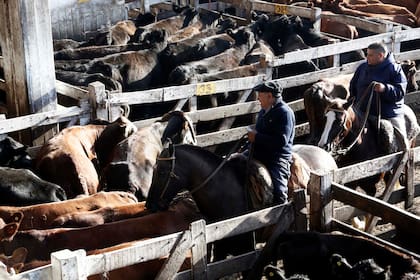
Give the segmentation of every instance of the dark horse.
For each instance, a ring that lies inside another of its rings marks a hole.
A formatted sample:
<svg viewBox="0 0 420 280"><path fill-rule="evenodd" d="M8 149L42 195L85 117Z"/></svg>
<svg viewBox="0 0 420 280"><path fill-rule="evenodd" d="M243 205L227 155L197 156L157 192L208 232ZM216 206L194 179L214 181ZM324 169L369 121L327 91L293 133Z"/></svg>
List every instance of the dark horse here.
<svg viewBox="0 0 420 280"><path fill-rule="evenodd" d="M377 120L368 119L368 112L364 113L359 110L357 104L353 105L354 99L345 100L337 98L333 100L326 114L326 122L318 146L322 147L326 149L336 156L336 160L339 167L357 163L406 149L411 146L416 137L419 132L419 127L413 111L408 106L404 105L407 131L408 143L401 136L388 120L382 120L378 131ZM380 174L350 183L349 186L354 188L360 186L368 195L375 195L376 191L375 185L380 179Z"/></svg>
<svg viewBox="0 0 420 280"><path fill-rule="evenodd" d="M253 182L266 187L271 183L263 178L269 177L268 172L256 163L248 164L250 172L247 172L247 161L238 157L232 157L227 161L213 153L197 146L187 145L173 145L168 149L164 149L159 157L154 171L152 184L146 202L146 207L154 211L167 208L169 204L178 192L183 188L189 190L197 204L199 209L209 222L214 222L243 214L256 209L251 204L246 186L250 184L245 182L248 175L253 177ZM319 147L308 145L294 145L293 150L293 162L291 166L291 175L288 186L289 190L300 188L307 188L310 172L314 171L319 172L328 171L338 168L332 156ZM222 259L229 253L236 255L253 249L253 238L248 234L240 236L236 236L232 239L225 239L217 242L214 251L214 256L216 260ZM271 206L267 203L256 208Z"/></svg>
<svg viewBox="0 0 420 280"><path fill-rule="evenodd" d="M169 203L183 187L190 191L200 211L206 218L208 222L213 222L229 218L243 214L251 209L248 202L249 201L247 192L245 188L246 166L240 166L235 159L227 161L211 152L200 147L189 145L171 145L169 149L164 149L158 159L158 163L155 170L151 187L146 202L146 207L154 211L168 208ZM214 257L216 261L225 258L228 253L235 255L252 250L254 245L252 234L246 234L218 241L214 249ZM223 168L217 168L224 162Z"/></svg>

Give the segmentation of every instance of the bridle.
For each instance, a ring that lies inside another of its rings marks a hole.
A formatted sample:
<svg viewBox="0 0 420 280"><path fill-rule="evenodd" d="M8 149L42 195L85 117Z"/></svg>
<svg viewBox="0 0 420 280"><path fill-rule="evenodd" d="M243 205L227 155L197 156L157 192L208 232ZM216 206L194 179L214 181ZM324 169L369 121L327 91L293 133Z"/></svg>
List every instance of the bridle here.
<svg viewBox="0 0 420 280"><path fill-rule="evenodd" d="M339 144L343 141L345 137L341 138L335 146L331 153L333 156L340 155L344 155L348 153L355 145L358 141L358 140L361 136L366 125L367 120L369 115L371 104L373 97L373 93L375 82L372 82L369 87L370 87L370 92L367 106L362 125L357 135L351 144L345 148L339 149L335 149L335 147L339 147ZM343 112L340 110L336 110L332 109L329 111L338 111Z"/></svg>
<svg viewBox="0 0 420 280"><path fill-rule="evenodd" d="M217 166L207 178L198 185L194 187L189 191L191 195L193 194L205 186L220 170L226 163L229 159L232 154L237 150L242 141L248 134L244 134L237 142L231 150L228 155L224 157L223 161ZM177 145L170 143L169 150L172 150L171 156L167 157L158 157L156 161L171 161L171 167L170 172L162 192L159 199L163 198L168 189L171 178L179 179L179 176L176 175L174 171L175 169L175 160L176 162L175 150Z"/></svg>

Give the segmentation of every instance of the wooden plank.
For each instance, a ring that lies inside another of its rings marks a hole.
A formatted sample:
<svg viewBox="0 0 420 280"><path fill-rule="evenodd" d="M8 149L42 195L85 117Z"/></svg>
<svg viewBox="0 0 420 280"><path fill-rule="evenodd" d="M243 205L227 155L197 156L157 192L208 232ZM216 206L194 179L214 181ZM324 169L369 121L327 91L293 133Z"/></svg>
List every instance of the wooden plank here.
<svg viewBox="0 0 420 280"><path fill-rule="evenodd" d="M420 38L420 27L416 27L418 28L413 28L406 30L401 30L397 32L395 32L395 39L393 40L397 41L397 42L414 40Z"/></svg>
<svg viewBox="0 0 420 280"><path fill-rule="evenodd" d="M74 99L79 100L89 98L89 94L88 91L76 86L71 85L67 83L57 80L55 81L56 89L57 93L70 97Z"/></svg>
<svg viewBox="0 0 420 280"><path fill-rule="evenodd" d="M106 271L110 271L122 267L159 258L169 254L182 233L181 232L142 241L136 242L132 246L106 253L87 256L85 260L86 276L100 274Z"/></svg>
<svg viewBox="0 0 420 280"><path fill-rule="evenodd" d="M324 57L351 51L358 50L363 48L367 48L373 41L378 41L391 42L392 37L393 33L385 33L383 34L373 35L371 36L334 44L319 46L319 47L300 50L286 53L280 56L272 62L271 66L274 66L272 67L288 64L310 60L316 58Z"/></svg>
<svg viewBox="0 0 420 280"><path fill-rule="evenodd" d="M277 4L256 0L251 0L251 6L252 10L260 11L268 13L294 15L310 19L310 20L314 21L317 19L313 17L313 9L320 9L318 8L308 8L281 4Z"/></svg>
<svg viewBox="0 0 420 280"><path fill-rule="evenodd" d="M420 230L420 217L392 205L381 200L359 192L344 186L334 183L332 183L333 198L347 204L349 204L364 211L371 213L376 216L381 217L384 221L393 223L398 228L409 234L417 234Z"/></svg>
<svg viewBox="0 0 420 280"><path fill-rule="evenodd" d="M383 201L387 202L397 181L399 178L401 173L405 167L410 154L408 150L407 149L400 157L396 165L396 168L393 169L393 172L391 180L386 183L385 189L381 197ZM367 219L367 223L365 229L365 231L370 232L373 230L377 223L379 219L376 217L369 215Z"/></svg>
<svg viewBox="0 0 420 280"><path fill-rule="evenodd" d="M56 109L57 101L57 97L55 89L55 73L53 53L52 34L52 28L48 0L33 1L27 0L20 0L19 18L12 19L22 26L22 41L16 46L17 50L22 52L24 58L25 64L20 66L24 72L27 88L27 92L16 92L16 98L27 100L26 108L21 104L23 112L30 113L35 113L51 111ZM58 127L53 126L49 128L45 127L32 129L32 140L35 145L42 144L58 132ZM11 35L21 37L12 28L13 32ZM21 51L17 47L22 46Z"/></svg>
<svg viewBox="0 0 420 280"><path fill-rule="evenodd" d="M334 175L333 181L342 184L353 181L359 179L364 178L383 172L388 171L393 168L396 162L398 162L400 155L404 152L400 152L389 155L381 157L355 164L344 167L338 169L333 171Z"/></svg>
<svg viewBox="0 0 420 280"><path fill-rule="evenodd" d="M170 253L168 258L165 261L161 269L157 275L155 279L158 280L162 280L173 279L175 274L179 271L186 257L187 250L191 247L192 243L191 232L189 231L184 231L179 237L173 248Z"/></svg>
<svg viewBox="0 0 420 280"><path fill-rule="evenodd" d="M258 279L263 273L264 266L272 260L276 248L274 246L276 245L279 235L288 230L290 226L295 220L294 214L294 210L289 209L286 213L286 211L281 215L274 228L271 235L267 241L258 258L252 267L250 273L249 271L248 279Z"/></svg>
<svg viewBox="0 0 420 280"><path fill-rule="evenodd" d="M192 222L190 226L191 233L191 237L193 244L192 249L191 247L192 253L192 257L191 264L192 262L193 271L192 275L194 279L207 279L207 251L206 228L206 222L203 220Z"/></svg>
<svg viewBox="0 0 420 280"><path fill-rule="evenodd" d="M322 13L321 16L321 20L329 20L345 24L353 25L359 28L376 33L382 33L389 32L391 27L392 27L392 24L388 24L375 22L371 20L365 19L358 17L348 15L340 14Z"/></svg>
<svg viewBox="0 0 420 280"><path fill-rule="evenodd" d="M228 276L240 271L244 271L250 268L253 264L259 255L259 250L237 256L234 256L222 261L211 263L207 266L208 275L207 279L218 279L224 276ZM187 270L177 274L175 278L177 280L188 280L192 279L191 276L191 270Z"/></svg>
<svg viewBox="0 0 420 280"><path fill-rule="evenodd" d="M335 219L333 219L332 223L335 230L338 230L342 232L347 233L346 232L357 236L361 236L375 241L389 248L391 248L398 252L412 256L418 259L420 259L420 255L417 254L404 248L387 241L377 237L373 235L359 230L347 224L342 222Z"/></svg>
<svg viewBox="0 0 420 280"><path fill-rule="evenodd" d="M395 53L394 56L397 61L410 60L417 60L420 56L420 49L415 49L417 50L413 50L400 53ZM418 80L417 78L416 80Z"/></svg>
<svg viewBox="0 0 420 280"><path fill-rule="evenodd" d="M39 279L46 280L54 280L52 276L52 265L50 264L45 266L44 266L33 269L28 271L22 272L19 273L12 276L10 276L9 280L41 280Z"/></svg>
<svg viewBox="0 0 420 280"><path fill-rule="evenodd" d="M22 130L31 127L53 124L70 120L76 118L84 116L89 114L90 112L85 109L82 109L76 106L72 106L74 107L69 107L63 110L57 110L45 112L9 119L4 120L0 120L0 134L2 134Z"/></svg>
<svg viewBox="0 0 420 280"><path fill-rule="evenodd" d="M169 101L193 97L191 96L211 95L223 92L229 92L248 89L252 88L264 79L265 75L254 76L234 79L228 79L211 82L168 87L152 90L118 93L111 93L110 95L109 102L116 105L127 104L133 104L148 103Z"/></svg>
<svg viewBox="0 0 420 280"><path fill-rule="evenodd" d="M217 222L207 225L206 230L206 238L208 243L218 240L237 235L246 232L252 231L262 227L268 226L273 224L280 219L285 218L285 223L289 216L289 212L293 213L293 206L291 202L290 203L275 206L239 216L229 219L223 221Z"/></svg>
<svg viewBox="0 0 420 280"><path fill-rule="evenodd" d="M64 250L58 251L51 254L52 276L53 279L72 280L78 280L87 279L83 277L83 268L82 264L83 262L83 258L86 257L86 251L82 250L72 251L66 249Z"/></svg>
<svg viewBox="0 0 420 280"><path fill-rule="evenodd" d="M347 221L356 216L363 215L367 213L350 205L342 205L344 206L336 207L334 210L333 217L338 220L343 221ZM406 188L402 188L397 190L393 191L388 201L388 203L392 204L396 204L402 202L406 199ZM416 197L420 196L420 184L418 184L414 186L414 197Z"/></svg>

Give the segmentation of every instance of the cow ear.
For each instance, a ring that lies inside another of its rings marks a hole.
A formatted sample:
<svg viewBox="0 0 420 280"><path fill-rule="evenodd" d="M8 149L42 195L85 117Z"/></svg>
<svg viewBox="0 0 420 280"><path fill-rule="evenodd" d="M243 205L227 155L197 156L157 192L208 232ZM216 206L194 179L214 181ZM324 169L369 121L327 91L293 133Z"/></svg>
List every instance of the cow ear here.
<svg viewBox="0 0 420 280"><path fill-rule="evenodd" d="M229 36L233 37L234 33L233 34L233 29L229 28L226 30L226 32Z"/></svg>
<svg viewBox="0 0 420 280"><path fill-rule="evenodd" d="M251 20L256 21L258 19L258 15L253 9L251 12Z"/></svg>
<svg viewBox="0 0 420 280"><path fill-rule="evenodd" d="M352 106L355 100L355 97L353 96L349 98L347 102L343 105L343 107L346 111L350 106Z"/></svg>
<svg viewBox="0 0 420 280"><path fill-rule="evenodd" d="M15 249L12 254L11 259L13 262L14 263L18 264L19 263L24 263L26 259L28 252L28 250L27 249L23 247L18 247L20 248Z"/></svg>
<svg viewBox="0 0 420 280"><path fill-rule="evenodd" d="M10 223L6 225L1 229L0 230L0 241L4 241L3 240L7 241L11 241L17 232L19 227L19 223Z"/></svg>

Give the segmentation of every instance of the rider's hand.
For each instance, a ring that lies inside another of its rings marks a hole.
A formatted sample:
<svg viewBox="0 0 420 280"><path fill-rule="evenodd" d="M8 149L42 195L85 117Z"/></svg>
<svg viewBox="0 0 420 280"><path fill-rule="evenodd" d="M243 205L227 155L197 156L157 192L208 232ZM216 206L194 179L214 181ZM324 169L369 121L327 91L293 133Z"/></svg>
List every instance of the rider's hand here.
<svg viewBox="0 0 420 280"><path fill-rule="evenodd" d="M381 92L379 93L385 92L386 88L384 84L379 82L375 82L374 89L375 92Z"/></svg>
<svg viewBox="0 0 420 280"><path fill-rule="evenodd" d="M249 142L253 143L254 141L255 143L255 136L257 132L255 131L257 130L248 130L248 138Z"/></svg>

